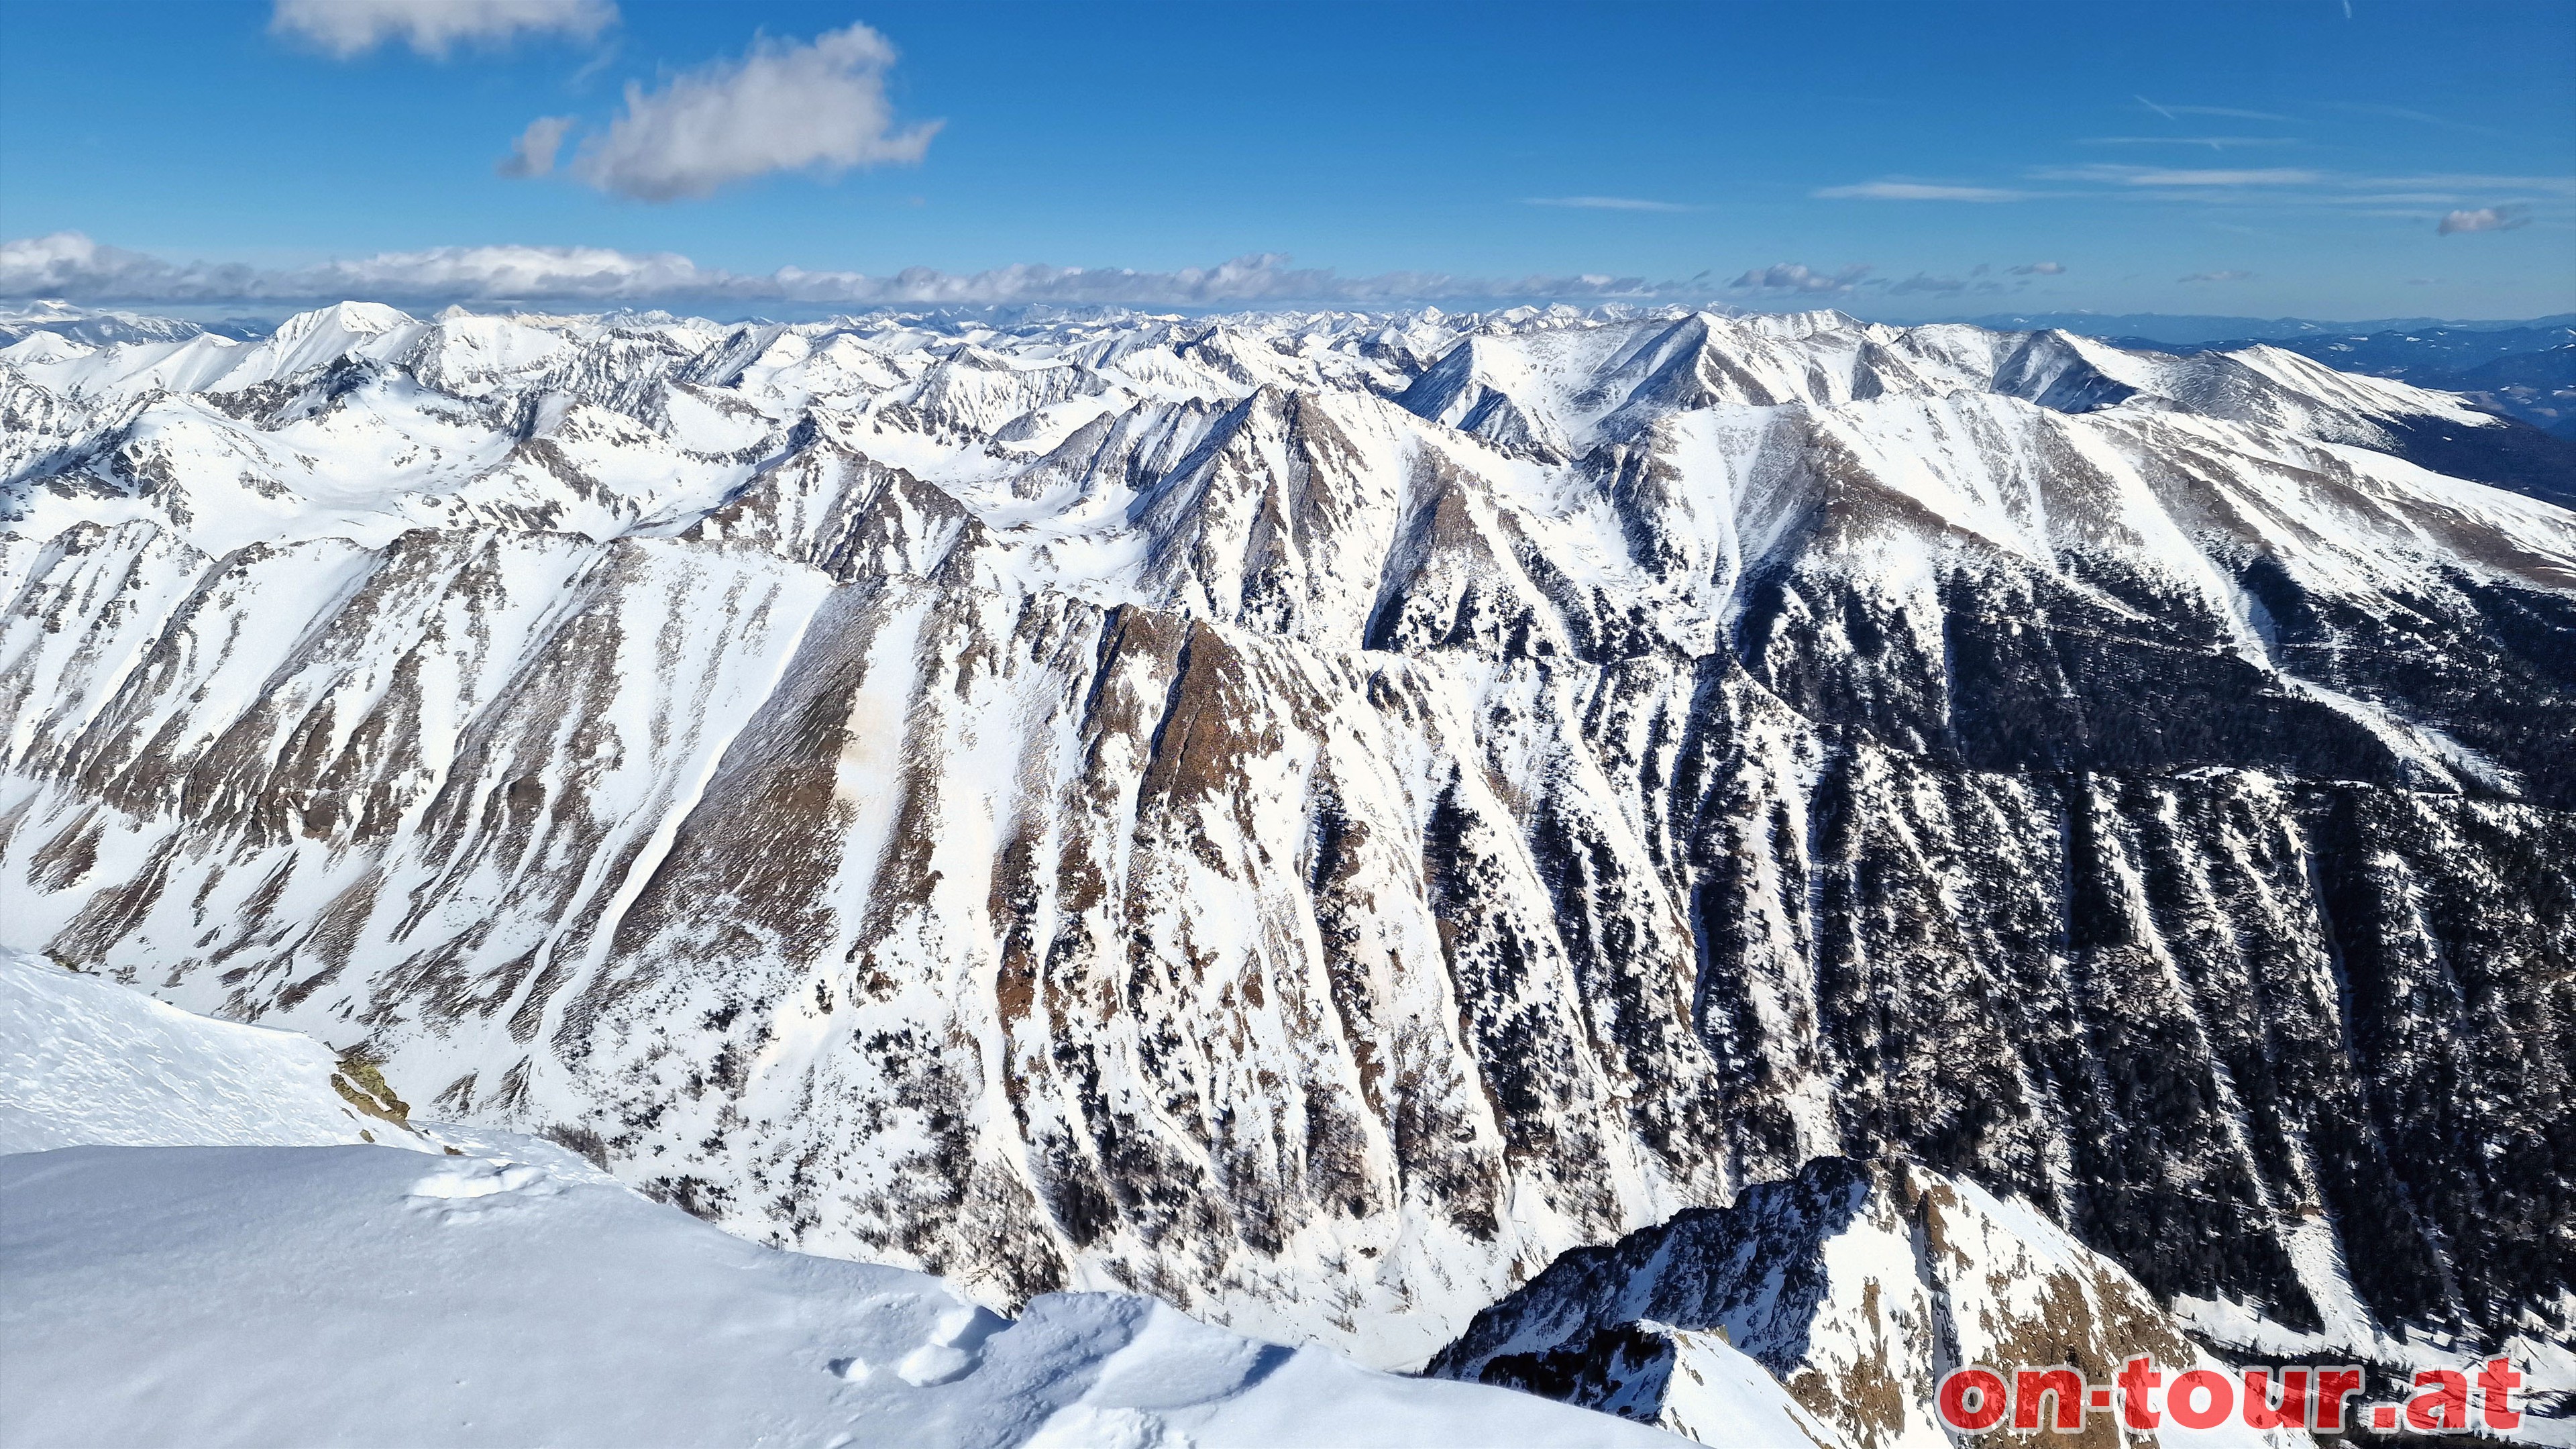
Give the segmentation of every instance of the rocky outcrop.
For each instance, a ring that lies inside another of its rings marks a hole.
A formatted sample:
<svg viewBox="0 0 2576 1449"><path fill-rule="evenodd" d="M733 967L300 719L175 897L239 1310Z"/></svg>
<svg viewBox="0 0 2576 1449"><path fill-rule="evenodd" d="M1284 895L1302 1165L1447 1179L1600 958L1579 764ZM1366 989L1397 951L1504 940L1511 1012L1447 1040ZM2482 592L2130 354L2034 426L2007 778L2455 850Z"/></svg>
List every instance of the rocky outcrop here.
<svg viewBox="0 0 2576 1449"><path fill-rule="evenodd" d="M1907 1162L1816 1158L1787 1181L1752 1187L1730 1208L1692 1210L1605 1247L1574 1250L1477 1318L1429 1364L1429 1374L1516 1387L1653 1423L1713 1444L1732 1443L1742 1424L1698 1407L1708 1384L1738 1380L1746 1357L1778 1379L1820 1443L1860 1449L1932 1448L1953 1442L1935 1412L1941 1378L1958 1367L2073 1366L2089 1383L2110 1383L2135 1355L2174 1370L2208 1360L2136 1280L2028 1208ZM2091 1414L2078 1441L2113 1447L2129 1441L2110 1414ZM1980 1440L2070 1442L2068 1435L2014 1433L2008 1425Z"/></svg>

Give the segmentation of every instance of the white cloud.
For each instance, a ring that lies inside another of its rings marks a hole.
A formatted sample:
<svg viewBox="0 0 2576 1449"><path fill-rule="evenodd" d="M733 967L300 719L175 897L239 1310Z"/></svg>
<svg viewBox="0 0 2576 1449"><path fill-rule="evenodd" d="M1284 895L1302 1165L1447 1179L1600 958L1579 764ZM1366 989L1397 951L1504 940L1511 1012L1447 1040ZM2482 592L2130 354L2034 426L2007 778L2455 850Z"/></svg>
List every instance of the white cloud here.
<svg viewBox="0 0 2576 1449"><path fill-rule="evenodd" d="M1919 272L1912 276L1889 285L1886 290L1892 295L1920 293L1951 293L1963 290L1968 285L1964 279L1941 277Z"/></svg>
<svg viewBox="0 0 2576 1449"><path fill-rule="evenodd" d="M241 265L171 264L144 254L98 244L78 232L61 232L39 237L0 241L0 295L85 300L128 297L138 300L186 300L247 295L258 285L261 273Z"/></svg>
<svg viewBox="0 0 2576 1449"><path fill-rule="evenodd" d="M2519 176L2461 173L2436 173L2420 175L2366 179L2353 183L2381 187L2450 187L2490 191L2502 189L2523 190L2561 198L2576 198L2576 176Z"/></svg>
<svg viewBox="0 0 2576 1449"><path fill-rule="evenodd" d="M270 30L309 41L345 60L392 41L404 42L420 54L440 59L461 42L505 44L523 33L561 33L583 38L594 37L618 18L611 0L275 0Z"/></svg>
<svg viewBox="0 0 2576 1449"><path fill-rule="evenodd" d="M675 253L639 254L604 248L512 246L444 247L282 269L259 269L237 264L173 263L67 232L0 243L0 298L59 298L83 302L223 304L300 303L361 297L411 304L514 303L590 306L675 304L750 307L777 304L834 307L1051 304L1198 307L1324 304L1375 308L1429 301L1700 301L1712 295L1709 284L1599 275L1479 278L1410 271L1349 278L1325 269L1296 268L1276 253L1242 257L1216 266L1158 272L1020 264L967 275L914 267L886 276L785 267L764 276L707 268ZM1820 277L1822 291L1845 285Z"/></svg>
<svg viewBox="0 0 2576 1449"><path fill-rule="evenodd" d="M2437 225L2437 234L2444 235L2507 230L2527 225L2530 219L2526 209L2518 206L2499 206L2474 209L2454 210L2447 213Z"/></svg>
<svg viewBox="0 0 2576 1449"><path fill-rule="evenodd" d="M1784 291L1802 293L1830 293L1850 291L1872 268L1865 264L1848 266L1832 274L1818 273L1801 264L1781 263L1767 268L1747 271L1728 284L1730 290Z"/></svg>
<svg viewBox="0 0 2576 1449"><path fill-rule="evenodd" d="M2302 139L2286 137L2182 136L2148 137L2135 136L2085 137L2079 145L2135 146L2181 145L2222 150L2250 147L2270 147L2303 145Z"/></svg>
<svg viewBox="0 0 2576 1449"><path fill-rule="evenodd" d="M2044 168L2033 173L2047 179L2086 181L2140 187L2232 187L2272 185L2310 185L2326 180L2324 174L2313 170L2293 168L2197 169L2103 164L2069 168Z"/></svg>
<svg viewBox="0 0 2576 1449"><path fill-rule="evenodd" d="M1701 207L1653 200L1617 197L1587 196L1550 198L1525 198L1525 204L1537 206L1584 209L1675 213L1700 211Z"/></svg>
<svg viewBox="0 0 2576 1449"><path fill-rule="evenodd" d="M514 142L510 153L497 164L496 169L504 177L529 177L545 175L552 171L561 144L575 123L573 117L541 117L531 123Z"/></svg>
<svg viewBox="0 0 2576 1449"><path fill-rule="evenodd" d="M309 289L314 295L489 298L638 299L697 289L720 290L734 280L724 273L706 271L684 256L673 253L636 254L607 248L500 245L385 253L355 261L337 261L279 277L281 287Z"/></svg>
<svg viewBox="0 0 2576 1449"><path fill-rule="evenodd" d="M722 60L677 75L656 91L630 82L624 111L605 132L587 139L569 169L582 180L603 190L652 202L705 196L730 183L778 171L803 169L824 175L881 165L918 163L942 124L934 121L897 130L884 81L897 53L881 34L861 23L802 43L759 37L743 58Z"/></svg>
<svg viewBox="0 0 2576 1449"><path fill-rule="evenodd" d="M2135 96L2139 103L2169 120L2179 116L2192 115L2273 122L2290 122L2290 117L2273 113L2226 107L2191 105L2161 105L2142 96Z"/></svg>
<svg viewBox="0 0 2576 1449"><path fill-rule="evenodd" d="M2510 137L2513 133L2495 128L2461 121L2415 109L2375 104L2328 102L2330 108L2348 113L2379 116L2468 133L2496 137Z"/></svg>
<svg viewBox="0 0 2576 1449"><path fill-rule="evenodd" d="M2260 205L2343 208L2362 216L2408 216L2437 224L2443 235L2466 230L2493 230L2521 224L2520 217L2557 219L2576 198L2576 177L2448 173L2384 176L2288 167L2199 169L2141 165L2091 164L2069 167L2035 167L2024 174L2038 180L2087 183L2114 188L2110 193L2153 203L2194 202L2218 206ZM2483 209L2452 210L2486 198L2493 198ZM2484 219L2484 212L2495 212L2502 224Z"/></svg>
<svg viewBox="0 0 2576 1449"><path fill-rule="evenodd" d="M1835 199L1919 200L1980 202L2000 202L2024 199L2028 193L2004 189L1891 181L1876 182L1823 188L1812 193L1816 198Z"/></svg>
<svg viewBox="0 0 2576 1449"><path fill-rule="evenodd" d="M2011 274L2024 276L2035 275L2055 276L2065 273L2067 269L2063 264L2052 261L2044 261L2013 266L2008 269Z"/></svg>
<svg viewBox="0 0 2576 1449"><path fill-rule="evenodd" d="M2250 272L2239 270L2223 270L2189 274L2176 279L2183 283L2229 282L2249 279L2254 275Z"/></svg>

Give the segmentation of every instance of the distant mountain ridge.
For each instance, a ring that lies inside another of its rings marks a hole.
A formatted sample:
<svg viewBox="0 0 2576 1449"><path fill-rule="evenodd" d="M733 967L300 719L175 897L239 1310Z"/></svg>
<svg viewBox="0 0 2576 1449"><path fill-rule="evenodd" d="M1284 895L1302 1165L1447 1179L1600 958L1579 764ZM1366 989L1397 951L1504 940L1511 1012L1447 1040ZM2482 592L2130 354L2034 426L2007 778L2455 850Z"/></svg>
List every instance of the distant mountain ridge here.
<svg viewBox="0 0 2576 1449"><path fill-rule="evenodd" d="M2567 439L2576 440L2576 322L2516 327L2392 329L2362 334L2326 334L2280 341L2275 344L2342 369L2466 395L2480 406ZM2176 344L2166 349L2179 353L2232 349L2251 344L2241 341L2205 344ZM2134 338L2121 345L2140 345Z"/></svg>
<svg viewBox="0 0 2576 1449"><path fill-rule="evenodd" d="M2528 319L2465 320L2424 317L2333 321L2287 317L2270 319L2206 314L2113 314L2080 312L2001 313L1944 320L1996 330L2015 331L2054 329L2107 339L2134 338L2160 345L2275 342L2316 337L2347 337L2435 330L2466 334L2525 329L2541 330L2576 326L2576 312Z"/></svg>

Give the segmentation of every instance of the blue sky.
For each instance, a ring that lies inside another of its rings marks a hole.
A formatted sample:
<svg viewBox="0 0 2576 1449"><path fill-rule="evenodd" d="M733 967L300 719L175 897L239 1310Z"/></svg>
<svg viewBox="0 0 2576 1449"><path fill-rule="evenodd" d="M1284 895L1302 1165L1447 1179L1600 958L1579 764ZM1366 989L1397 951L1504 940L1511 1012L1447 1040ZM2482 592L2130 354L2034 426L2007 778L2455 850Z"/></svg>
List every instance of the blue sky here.
<svg viewBox="0 0 2576 1449"><path fill-rule="evenodd" d="M957 277L1027 263L1169 274L1265 253L1242 297L1618 291L1626 278L1755 307L1830 304L1891 319L2049 309L2285 315L2510 317L2576 310L2576 3L2233 0L2229 3L1664 5L659 3L641 0L211 0L165 4L0 0L0 43L17 62L0 97L0 240L0 293L283 294L324 264L410 256L309 284L538 294L558 283L481 280L495 246L680 254L688 272L591 258L577 287L762 293L780 267L883 278L914 266ZM441 37L399 18L425 12L551 18L498 39ZM542 116L566 131L550 173L510 178L495 166ZM1149 302L1194 287L1220 303L1236 282L1146 277L1125 285ZM1279 282L1285 268L1330 269L1333 281ZM1017 296L1007 276L971 295Z"/></svg>

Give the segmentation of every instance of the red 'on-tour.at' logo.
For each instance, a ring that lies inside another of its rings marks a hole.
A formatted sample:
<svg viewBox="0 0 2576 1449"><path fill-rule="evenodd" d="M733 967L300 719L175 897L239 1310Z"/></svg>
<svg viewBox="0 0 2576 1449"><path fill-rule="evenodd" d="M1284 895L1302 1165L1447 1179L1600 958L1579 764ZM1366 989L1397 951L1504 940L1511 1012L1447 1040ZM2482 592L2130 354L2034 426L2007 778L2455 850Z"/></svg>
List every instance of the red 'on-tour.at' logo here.
<svg viewBox="0 0 2576 1449"><path fill-rule="evenodd" d="M2513 1393L2525 1381L2510 1359L2499 1357L2457 1369L2420 1369L2414 1374L2412 1394L2403 1403L2348 1404L2365 1386L2360 1367L2254 1367L2231 1371L2200 1366L2168 1377L2145 1356L2130 1358L2111 1384L2089 1384L2077 1369L2064 1365L2003 1371L1976 1365L1946 1374L1938 1391L1938 1415L1954 1431L1983 1432L2003 1428L2080 1433L2091 1413L2116 1413L2129 1429L2212 1429L2233 1419L2255 1429L2345 1430L2355 1428L2437 1434L2470 1432L2474 1410L2479 1428L2510 1431L2521 1424Z"/></svg>

